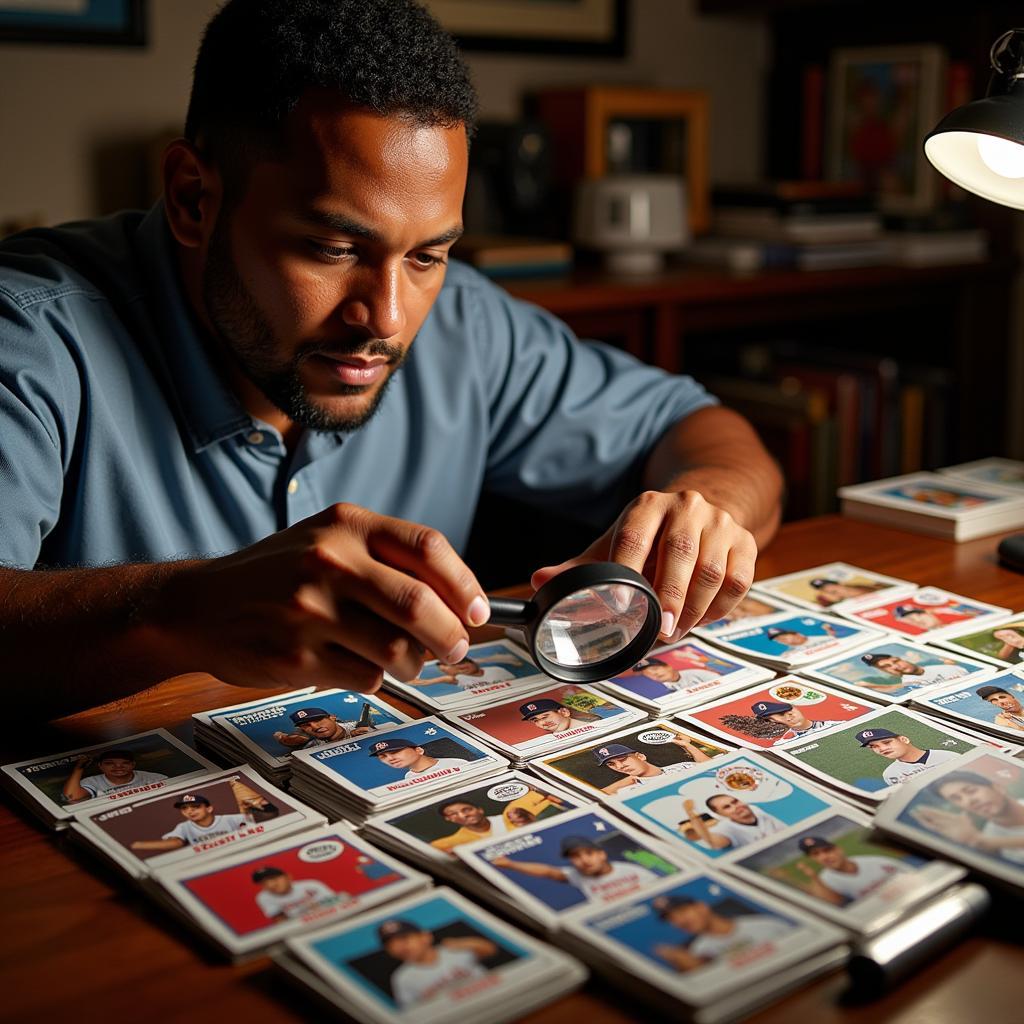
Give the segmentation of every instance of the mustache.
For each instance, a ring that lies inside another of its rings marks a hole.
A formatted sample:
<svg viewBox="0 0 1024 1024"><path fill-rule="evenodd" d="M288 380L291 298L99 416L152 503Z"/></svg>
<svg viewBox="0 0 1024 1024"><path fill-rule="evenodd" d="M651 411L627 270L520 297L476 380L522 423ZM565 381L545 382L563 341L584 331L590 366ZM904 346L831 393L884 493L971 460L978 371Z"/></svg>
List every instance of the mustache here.
<svg viewBox="0 0 1024 1024"><path fill-rule="evenodd" d="M296 361L319 355L342 359L347 356L360 355L371 357L383 356L392 362L401 361L405 351L403 347L381 339L354 339L348 343L336 340L309 344L300 348L296 355Z"/></svg>

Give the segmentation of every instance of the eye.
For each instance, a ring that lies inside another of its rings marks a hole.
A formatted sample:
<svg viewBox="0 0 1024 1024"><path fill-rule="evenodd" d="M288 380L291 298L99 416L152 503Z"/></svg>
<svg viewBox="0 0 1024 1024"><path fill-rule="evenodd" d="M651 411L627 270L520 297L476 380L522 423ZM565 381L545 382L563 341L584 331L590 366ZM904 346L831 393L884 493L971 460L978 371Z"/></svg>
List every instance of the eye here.
<svg viewBox="0 0 1024 1024"><path fill-rule="evenodd" d="M307 239L307 243L314 253L329 262L339 262L344 259L355 255L355 251L351 246L335 245L328 244L311 239Z"/></svg>
<svg viewBox="0 0 1024 1024"><path fill-rule="evenodd" d="M446 265L448 261L446 254L435 254L428 252L417 252L411 257L414 264L418 267L424 269Z"/></svg>

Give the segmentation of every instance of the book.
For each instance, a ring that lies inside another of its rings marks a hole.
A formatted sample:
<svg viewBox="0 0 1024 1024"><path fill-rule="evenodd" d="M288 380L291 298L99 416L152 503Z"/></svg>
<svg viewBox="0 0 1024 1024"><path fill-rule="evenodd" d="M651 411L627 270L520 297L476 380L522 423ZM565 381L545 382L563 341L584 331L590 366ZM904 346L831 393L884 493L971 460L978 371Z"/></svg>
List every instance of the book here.
<svg viewBox="0 0 1024 1024"><path fill-rule="evenodd" d="M712 200L716 208L750 208L771 209L790 215L804 216L831 213L863 213L876 211L876 203L860 182L791 180L769 180L740 184L719 185L712 189Z"/></svg>
<svg viewBox="0 0 1024 1024"><path fill-rule="evenodd" d="M793 212L758 206L720 206L714 210L713 227L719 235L773 242L822 243L846 243L878 240L882 233L882 218L878 213L869 211L822 213Z"/></svg>
<svg viewBox="0 0 1024 1024"><path fill-rule="evenodd" d="M825 270L877 265L888 262L889 248L887 242L876 240L848 243L804 243L759 240L755 238L710 236L694 241L685 251L684 256L688 261L703 265L720 267L741 272L753 272L771 269Z"/></svg>
<svg viewBox="0 0 1024 1024"><path fill-rule="evenodd" d="M465 235L453 246L452 255L491 277L536 276L564 273L572 267L573 249L569 243L552 240L523 237L490 235Z"/></svg>
<svg viewBox="0 0 1024 1024"><path fill-rule="evenodd" d="M890 248L890 262L903 266L933 266L937 265L981 262L987 257L989 240L987 232L980 229L962 229L964 230L887 232L885 236Z"/></svg>

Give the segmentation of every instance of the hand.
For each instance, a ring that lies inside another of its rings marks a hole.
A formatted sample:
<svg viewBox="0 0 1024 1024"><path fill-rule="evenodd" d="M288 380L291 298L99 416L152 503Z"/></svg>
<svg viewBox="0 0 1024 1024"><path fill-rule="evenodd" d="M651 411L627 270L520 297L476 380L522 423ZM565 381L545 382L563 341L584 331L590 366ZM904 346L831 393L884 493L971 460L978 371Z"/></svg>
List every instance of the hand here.
<svg viewBox="0 0 1024 1024"><path fill-rule="evenodd" d="M364 735L372 731L374 731L372 727L366 726L357 727L352 730L351 735L353 737Z"/></svg>
<svg viewBox="0 0 1024 1024"><path fill-rule="evenodd" d="M753 535L736 523L728 512L709 503L697 491L670 492L646 491L631 502L610 529L581 554L559 565L542 568L533 573L531 584L536 588L571 566L594 561L612 561L627 565L651 579L663 610L662 635L675 640L696 625L723 617L745 595L753 579L757 550Z"/></svg>
<svg viewBox="0 0 1024 1024"><path fill-rule="evenodd" d="M479 583L440 532L342 503L232 555L185 565L165 579L149 615L156 642L177 646L181 671L206 670L228 682L254 686L293 686L311 683L371 693L381 684L383 670L403 681L417 677L429 652L447 662L460 662L468 648L467 625L480 625L490 613Z"/></svg>
<svg viewBox="0 0 1024 1024"><path fill-rule="evenodd" d="M809 879L814 879L817 877L816 873L810 865L803 860L798 860L795 865L796 870Z"/></svg>
<svg viewBox="0 0 1024 1024"><path fill-rule="evenodd" d="M73 767L76 769L83 769L91 763L91 754L81 754L76 759Z"/></svg>
<svg viewBox="0 0 1024 1024"><path fill-rule="evenodd" d="M281 743L289 739L291 734L279 730L272 733L273 739Z"/></svg>
<svg viewBox="0 0 1024 1024"><path fill-rule="evenodd" d="M513 862L509 857L499 856L490 861L491 865L498 868L508 869L514 866Z"/></svg>

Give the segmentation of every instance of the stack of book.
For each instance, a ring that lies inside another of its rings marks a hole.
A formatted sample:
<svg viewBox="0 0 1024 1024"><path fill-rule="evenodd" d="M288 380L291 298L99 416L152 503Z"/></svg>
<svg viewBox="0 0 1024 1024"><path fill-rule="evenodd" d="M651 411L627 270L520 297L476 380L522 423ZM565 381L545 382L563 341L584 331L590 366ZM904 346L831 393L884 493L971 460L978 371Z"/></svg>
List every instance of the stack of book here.
<svg viewBox="0 0 1024 1024"><path fill-rule="evenodd" d="M464 235L451 250L453 256L470 264L487 276L498 279L523 278L564 274L571 269L573 261L573 248L568 242L546 239L493 235Z"/></svg>

